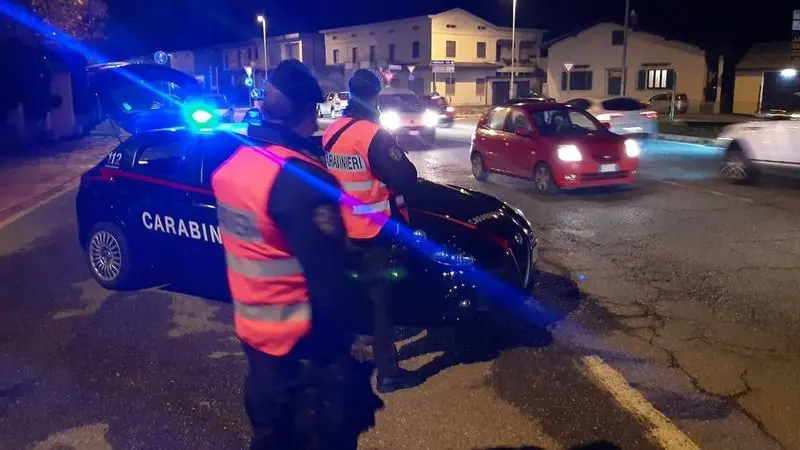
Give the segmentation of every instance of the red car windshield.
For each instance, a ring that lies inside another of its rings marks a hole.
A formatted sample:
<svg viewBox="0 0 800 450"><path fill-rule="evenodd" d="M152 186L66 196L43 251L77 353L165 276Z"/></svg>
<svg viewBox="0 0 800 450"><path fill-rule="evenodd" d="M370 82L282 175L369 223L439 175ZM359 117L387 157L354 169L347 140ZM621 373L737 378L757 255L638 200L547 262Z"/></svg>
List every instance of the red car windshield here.
<svg viewBox="0 0 800 450"><path fill-rule="evenodd" d="M575 136L608 132L595 119L585 112L566 108L554 108L555 109L532 110L531 114L540 135L549 137L562 136Z"/></svg>

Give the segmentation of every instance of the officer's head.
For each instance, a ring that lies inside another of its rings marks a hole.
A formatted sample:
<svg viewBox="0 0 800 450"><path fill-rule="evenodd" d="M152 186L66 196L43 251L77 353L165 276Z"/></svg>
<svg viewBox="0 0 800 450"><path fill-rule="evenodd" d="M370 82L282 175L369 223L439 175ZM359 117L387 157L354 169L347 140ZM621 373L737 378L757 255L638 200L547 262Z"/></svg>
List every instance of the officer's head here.
<svg viewBox="0 0 800 450"><path fill-rule="evenodd" d="M318 130L316 109L317 103L323 101L322 91L316 79L307 67L297 60L292 59L283 61L268 74L268 80L261 108L262 113L266 121L280 124L293 130L298 134L305 137L310 136Z"/></svg>
<svg viewBox="0 0 800 450"><path fill-rule="evenodd" d="M373 71L365 69L358 69L350 79L348 84L350 95L358 101L371 105L376 105L378 96L382 87L380 79Z"/></svg>

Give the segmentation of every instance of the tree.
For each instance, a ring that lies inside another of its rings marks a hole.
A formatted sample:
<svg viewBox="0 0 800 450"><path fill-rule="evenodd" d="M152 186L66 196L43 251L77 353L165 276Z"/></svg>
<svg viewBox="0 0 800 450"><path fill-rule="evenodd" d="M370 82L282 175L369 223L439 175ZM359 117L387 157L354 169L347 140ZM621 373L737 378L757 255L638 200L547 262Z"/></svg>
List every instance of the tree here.
<svg viewBox="0 0 800 450"><path fill-rule="evenodd" d="M51 26L78 40L85 41L95 41L103 38L106 24L108 17L106 5L103 0L26 0L30 9L39 15Z"/></svg>

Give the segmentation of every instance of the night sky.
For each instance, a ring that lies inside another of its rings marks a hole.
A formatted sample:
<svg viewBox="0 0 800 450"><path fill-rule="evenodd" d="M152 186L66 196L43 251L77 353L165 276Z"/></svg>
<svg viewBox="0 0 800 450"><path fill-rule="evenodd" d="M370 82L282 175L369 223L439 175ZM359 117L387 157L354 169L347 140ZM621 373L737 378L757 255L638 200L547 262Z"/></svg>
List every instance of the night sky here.
<svg viewBox="0 0 800 450"><path fill-rule="evenodd" d="M237 0L233 1L207 0L106 0L110 16L105 47L116 56L141 55L157 49L174 50L188 49L251 37L260 36L260 25L254 20L257 14L266 13L270 20L270 35L297 32L314 32L320 29L401 18L439 12L458 6L500 25L511 26L511 0L407 0L353 0L345 1L323 0L273 1ZM800 7L800 0L763 0L738 4L731 0L630 0L638 16L640 28L696 43L708 47L745 46L753 42L790 39L791 10ZM543 28L552 32L551 36L565 33L600 20L622 20L624 16L624 0L518 0L517 26Z"/></svg>

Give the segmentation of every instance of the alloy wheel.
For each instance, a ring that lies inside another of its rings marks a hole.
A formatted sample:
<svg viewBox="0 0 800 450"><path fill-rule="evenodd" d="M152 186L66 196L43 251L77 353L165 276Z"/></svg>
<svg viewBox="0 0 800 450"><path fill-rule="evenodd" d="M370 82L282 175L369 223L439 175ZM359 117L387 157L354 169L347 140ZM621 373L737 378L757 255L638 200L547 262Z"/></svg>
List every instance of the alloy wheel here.
<svg viewBox="0 0 800 450"><path fill-rule="evenodd" d="M99 279L106 281L113 281L120 275L122 264L122 253L120 245L116 237L111 233L107 231L99 231L91 237L89 244L89 253L91 268Z"/></svg>

